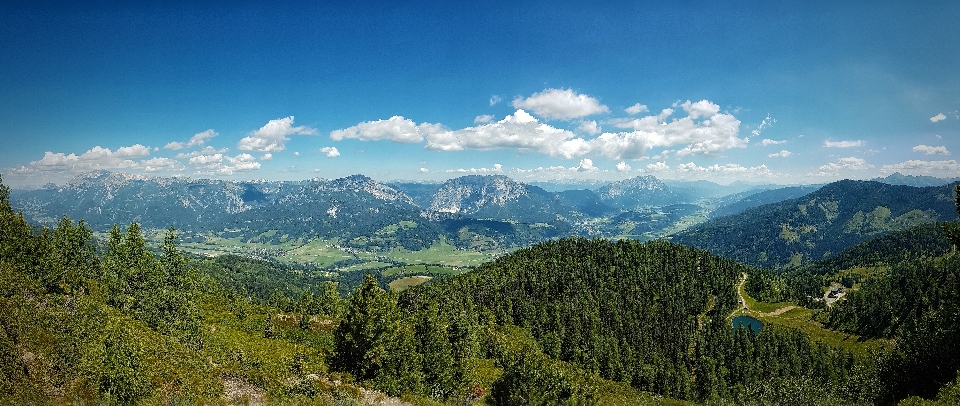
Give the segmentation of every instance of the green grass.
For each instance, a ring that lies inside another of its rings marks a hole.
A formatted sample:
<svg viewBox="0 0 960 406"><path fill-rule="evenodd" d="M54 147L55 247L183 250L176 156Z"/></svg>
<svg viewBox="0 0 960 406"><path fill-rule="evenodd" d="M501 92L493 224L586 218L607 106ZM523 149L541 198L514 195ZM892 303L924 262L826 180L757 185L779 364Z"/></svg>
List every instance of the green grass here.
<svg viewBox="0 0 960 406"><path fill-rule="evenodd" d="M446 266L430 265L415 264L413 265L406 265L387 268L381 271L381 275L387 277L414 274L430 274L437 275L458 274L463 272L462 270Z"/></svg>
<svg viewBox="0 0 960 406"><path fill-rule="evenodd" d="M445 238L441 237L440 241L435 243L428 248L417 251L410 251L402 249L391 252L383 255L392 260L408 264L442 264L455 267L475 267L493 258L489 253L484 253L471 250L461 250L447 242Z"/></svg>
<svg viewBox="0 0 960 406"><path fill-rule="evenodd" d="M856 354L867 355L873 350L888 348L891 344L882 340L870 340L854 335L827 329L820 323L814 320L814 310L799 307L777 316L764 316L758 317L762 322L787 326L801 331L812 339L835 347L839 347Z"/></svg>
<svg viewBox="0 0 960 406"><path fill-rule="evenodd" d="M353 255L335 247L339 245L340 241L335 239L331 240L327 240L320 238L315 238L302 245L288 251L285 257L280 258L280 261L286 263L312 263L319 267L325 267L346 259L354 258Z"/></svg>
<svg viewBox="0 0 960 406"><path fill-rule="evenodd" d="M395 280L389 283L390 289L396 291L402 291L414 286L416 286L428 281L433 278L429 276L413 276L409 277L406 277Z"/></svg>
<svg viewBox="0 0 960 406"><path fill-rule="evenodd" d="M383 262L375 261L371 261L369 262L364 262L337 269L340 272L349 272L361 270L373 270L391 266L393 264Z"/></svg>
<svg viewBox="0 0 960 406"><path fill-rule="evenodd" d="M730 317L741 315L747 315L755 318L766 324L777 324L799 330L812 339L834 347L841 348L856 354L867 355L872 351L890 348L891 343L883 340L870 340L854 335L828 329L815 319L816 311L790 303L775 303L761 302L754 299L740 286L739 290L749 310L736 310ZM771 314L789 306L794 307L776 315Z"/></svg>
<svg viewBox="0 0 960 406"><path fill-rule="evenodd" d="M450 244L443 238L426 249L415 251L400 249L388 253L357 250L347 250L338 248L342 242L337 239L326 239L318 238L303 242L295 240L285 241L279 244L251 242L241 237L225 238L212 234L206 234L203 242L183 242L180 247L190 253L209 257L227 254L246 256L262 251L285 250L284 255L267 255L276 260L287 265L307 264L341 273L368 270L383 270L382 275L386 277L422 274L436 275L459 274L492 259L507 251L500 251L496 253L460 249ZM403 222L386 227L383 231L390 232L398 229L416 226L411 222ZM163 230L155 230L148 238L152 244L159 244L163 237ZM361 262L334 269L327 268L341 261L354 259ZM254 240L275 235L276 231L268 231L257 236Z"/></svg>
<svg viewBox="0 0 960 406"><path fill-rule="evenodd" d="M398 229L402 229L406 230L418 227L416 222L404 220L394 224L389 225L377 231L375 234L380 235L388 235L395 234Z"/></svg>
<svg viewBox="0 0 960 406"><path fill-rule="evenodd" d="M678 233L698 224L705 222L711 210L704 208L700 208L702 209L693 214L685 216L661 230L649 234L651 238L661 238Z"/></svg>

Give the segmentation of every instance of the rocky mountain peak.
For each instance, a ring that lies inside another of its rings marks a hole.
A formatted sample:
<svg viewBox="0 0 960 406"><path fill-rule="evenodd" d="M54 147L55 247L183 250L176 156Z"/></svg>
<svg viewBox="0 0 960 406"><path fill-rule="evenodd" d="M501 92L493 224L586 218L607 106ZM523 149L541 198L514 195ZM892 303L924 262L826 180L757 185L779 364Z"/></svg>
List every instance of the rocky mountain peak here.
<svg viewBox="0 0 960 406"><path fill-rule="evenodd" d="M410 204L415 205L414 201L404 193L384 184L378 182L366 176L357 174L331 181L331 190L336 191L351 191L358 192L362 191L370 194L377 199L387 201L397 201Z"/></svg>
<svg viewBox="0 0 960 406"><path fill-rule="evenodd" d="M527 186L502 175L469 175L446 181L436 194L430 209L432 211L450 213L472 213L477 211L481 208L490 205L503 206L507 203L513 201L529 193Z"/></svg>
<svg viewBox="0 0 960 406"><path fill-rule="evenodd" d="M622 196L631 192L640 190L647 191L656 191L665 190L669 189L666 185L653 175L643 175L611 183L597 190L602 199L613 199Z"/></svg>

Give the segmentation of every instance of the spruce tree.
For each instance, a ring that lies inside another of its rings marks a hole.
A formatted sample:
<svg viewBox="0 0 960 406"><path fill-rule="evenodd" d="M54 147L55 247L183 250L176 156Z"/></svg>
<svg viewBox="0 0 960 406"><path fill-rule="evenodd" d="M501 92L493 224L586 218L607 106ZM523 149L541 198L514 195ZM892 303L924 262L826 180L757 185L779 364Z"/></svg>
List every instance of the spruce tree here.
<svg viewBox="0 0 960 406"><path fill-rule="evenodd" d="M335 353L331 361L331 367L336 370L348 372L358 381L370 381L379 389L391 395L398 395L404 392L420 392L422 377L420 373L420 355L416 352L412 327L404 321L396 304L395 298L380 288L374 276L366 275L364 282L355 292L351 298L348 309L342 322L335 331Z"/></svg>

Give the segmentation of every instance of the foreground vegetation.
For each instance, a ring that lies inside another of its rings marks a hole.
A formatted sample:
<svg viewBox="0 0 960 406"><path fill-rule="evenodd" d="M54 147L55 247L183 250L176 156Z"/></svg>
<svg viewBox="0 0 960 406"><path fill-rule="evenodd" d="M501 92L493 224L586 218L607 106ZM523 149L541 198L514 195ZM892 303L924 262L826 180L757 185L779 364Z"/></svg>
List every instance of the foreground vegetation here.
<svg viewBox="0 0 960 406"><path fill-rule="evenodd" d="M8 188L0 189L0 403L30 404L47 403L271 403L364 404L390 395L415 404L828 404L955 404L960 398L960 257L949 250L894 254L896 244L887 244L890 256L841 254L842 261L780 275L665 241L650 242L562 239L519 250L463 274L436 272L427 283L413 283L410 266L390 266L378 273L396 276L398 293L377 277L340 278L338 284L303 269L229 256L193 261L179 248L176 232L168 230L156 250L150 250L138 225L113 229L103 243L97 243L86 223L63 218L54 229L34 229L8 204ZM847 297L827 308L803 293L843 281L851 285ZM767 323L758 334L731 326L729 316L742 311L741 295L750 313ZM948 223L937 229L944 240L960 243L957 223ZM852 268L879 265L883 272L851 272Z"/></svg>

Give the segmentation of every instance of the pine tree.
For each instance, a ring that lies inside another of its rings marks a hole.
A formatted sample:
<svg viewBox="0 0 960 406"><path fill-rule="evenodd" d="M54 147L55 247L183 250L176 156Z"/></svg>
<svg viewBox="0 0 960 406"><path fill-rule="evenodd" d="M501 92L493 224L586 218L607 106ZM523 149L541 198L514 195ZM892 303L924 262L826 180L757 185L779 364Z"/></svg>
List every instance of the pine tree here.
<svg viewBox="0 0 960 406"><path fill-rule="evenodd" d="M367 274L363 284L354 292L343 320L335 331L335 353L331 361L331 367L336 370L348 372L358 381L371 381L379 389L391 395L398 395L404 391L419 392L422 380L420 372L420 357L415 348L412 327L403 320L393 297L378 286L377 279Z"/></svg>
<svg viewBox="0 0 960 406"><path fill-rule="evenodd" d="M333 281L324 283L320 294L313 300L318 307L319 312L331 318L337 318L341 317L344 310L344 304L336 285Z"/></svg>

